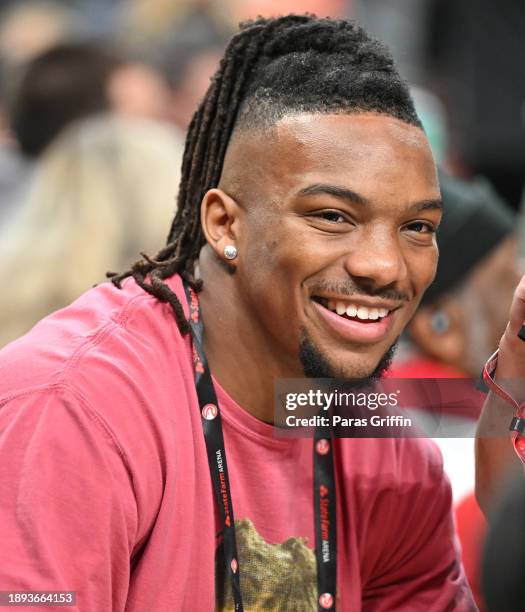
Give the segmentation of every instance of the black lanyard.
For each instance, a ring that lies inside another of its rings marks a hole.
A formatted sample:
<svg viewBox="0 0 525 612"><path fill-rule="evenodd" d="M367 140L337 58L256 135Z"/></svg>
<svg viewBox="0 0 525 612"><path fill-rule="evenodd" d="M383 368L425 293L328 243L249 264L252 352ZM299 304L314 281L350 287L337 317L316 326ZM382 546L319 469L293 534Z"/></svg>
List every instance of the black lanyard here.
<svg viewBox="0 0 525 612"><path fill-rule="evenodd" d="M194 290L185 282L184 286L189 306L190 314L189 320L193 342L193 352L196 388L198 398L210 472L223 528L225 565L226 575L230 576L234 603L236 612L244 611L240 583L240 567L237 550L233 510L220 411L209 368L203 348L203 324L200 314L198 299ZM313 447L314 475L314 504L318 597L317 606L318 612L335 609L336 579L336 493L332 446L333 442L330 427L316 429Z"/></svg>

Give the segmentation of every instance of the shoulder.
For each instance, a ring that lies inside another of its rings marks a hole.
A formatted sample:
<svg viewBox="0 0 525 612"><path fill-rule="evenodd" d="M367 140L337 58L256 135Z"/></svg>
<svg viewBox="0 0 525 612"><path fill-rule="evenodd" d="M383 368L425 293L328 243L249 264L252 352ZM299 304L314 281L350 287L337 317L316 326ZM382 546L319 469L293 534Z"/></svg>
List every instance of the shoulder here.
<svg viewBox="0 0 525 612"><path fill-rule="evenodd" d="M93 453L104 453L121 460L138 491L149 492L136 500L153 512L160 502L168 465L177 452L180 440L188 438L191 425L194 388L190 341L180 334L171 307L150 296L129 279L120 290L107 283L88 292L70 306L44 319L25 336L0 351L0 446L10 431L26 431L28 444L44 427L49 431L70 431L70 435L61 438L60 444L68 446L72 453L79 440L88 441Z"/></svg>
<svg viewBox="0 0 525 612"><path fill-rule="evenodd" d="M107 283L88 292L70 306L44 319L25 336L0 351L0 415L26 409L41 410L43 393L66 392L78 410L89 411L90 425L106 436L111 435L130 456L140 457L146 452L160 461L167 438L175 436L177 425L184 426L189 417L187 407L195 394L190 341L179 332L171 307L147 294L129 279L120 290ZM64 415L59 402L52 403L57 421ZM172 283L177 291L178 276Z"/></svg>
<svg viewBox="0 0 525 612"><path fill-rule="evenodd" d="M122 373L127 370L135 375L139 381L154 369L158 371L162 366L162 354L179 353L185 354L187 342L181 336L169 305L161 303L138 287L132 279L127 279L121 291L108 282L87 292L69 306L43 319L29 332L0 351L0 399L43 386L56 385L69 385L81 390L85 381L94 384L93 376L99 376L104 370ZM178 278L172 282L177 290Z"/></svg>

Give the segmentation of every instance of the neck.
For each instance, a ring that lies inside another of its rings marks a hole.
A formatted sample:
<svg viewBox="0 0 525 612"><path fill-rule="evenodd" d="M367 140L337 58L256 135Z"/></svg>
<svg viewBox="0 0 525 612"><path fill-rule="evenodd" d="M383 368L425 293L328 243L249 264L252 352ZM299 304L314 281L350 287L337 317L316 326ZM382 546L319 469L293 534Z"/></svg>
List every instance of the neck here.
<svg viewBox="0 0 525 612"><path fill-rule="evenodd" d="M200 268L203 281L203 289L199 294L201 313L204 324L204 347L212 375L237 404L260 420L271 423L274 421L274 382L276 378L299 377L303 375L298 363L283 363L264 330L259 327L248 306L237 293L233 277L226 272L211 256L201 255Z"/></svg>

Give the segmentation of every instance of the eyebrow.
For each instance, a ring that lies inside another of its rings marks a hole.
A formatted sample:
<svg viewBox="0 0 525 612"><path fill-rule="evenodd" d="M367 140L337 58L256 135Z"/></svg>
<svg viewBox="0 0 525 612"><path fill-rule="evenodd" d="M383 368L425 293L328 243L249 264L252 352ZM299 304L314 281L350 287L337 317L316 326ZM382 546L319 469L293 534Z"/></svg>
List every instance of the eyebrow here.
<svg viewBox="0 0 525 612"><path fill-rule="evenodd" d="M314 184L300 190L297 195L301 196L318 195L328 195L364 206L369 205L369 200L357 193L347 188L325 184Z"/></svg>
<svg viewBox="0 0 525 612"><path fill-rule="evenodd" d="M434 210L440 210L442 211L444 207L442 199L438 198L436 199L424 200L420 202L416 202L409 207L409 210L413 211Z"/></svg>
<svg viewBox="0 0 525 612"><path fill-rule="evenodd" d="M363 206L367 206L370 202L367 198L350 189L338 186L325 184L313 184L300 190L297 194L299 196L322 195L329 195L353 203ZM420 201L410 205L409 210L412 211L435 210L443 210L443 201L439 198Z"/></svg>

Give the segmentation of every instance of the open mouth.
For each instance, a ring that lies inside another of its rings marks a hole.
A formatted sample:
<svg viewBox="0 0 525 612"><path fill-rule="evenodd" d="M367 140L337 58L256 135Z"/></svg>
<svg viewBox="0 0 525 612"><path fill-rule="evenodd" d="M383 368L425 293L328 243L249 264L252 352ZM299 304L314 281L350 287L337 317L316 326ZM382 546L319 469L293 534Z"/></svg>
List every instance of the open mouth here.
<svg viewBox="0 0 525 612"><path fill-rule="evenodd" d="M387 308L381 307L368 307L361 305L353 304L349 301L336 300L313 296L312 297L313 300L321 305L325 308L345 318L363 323L376 322L388 316L391 311Z"/></svg>
<svg viewBox="0 0 525 612"><path fill-rule="evenodd" d="M311 296L312 301L319 315L326 325L341 338L354 343L373 343L379 341L389 333L393 323L393 314L397 307L389 308L383 305L367 306L351 302L351 298L346 300L316 296Z"/></svg>

